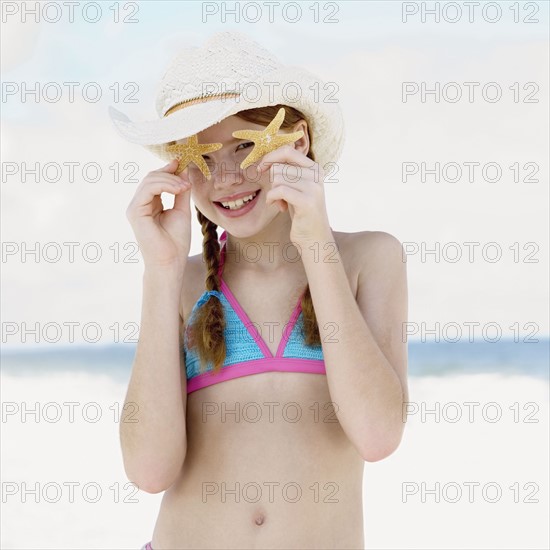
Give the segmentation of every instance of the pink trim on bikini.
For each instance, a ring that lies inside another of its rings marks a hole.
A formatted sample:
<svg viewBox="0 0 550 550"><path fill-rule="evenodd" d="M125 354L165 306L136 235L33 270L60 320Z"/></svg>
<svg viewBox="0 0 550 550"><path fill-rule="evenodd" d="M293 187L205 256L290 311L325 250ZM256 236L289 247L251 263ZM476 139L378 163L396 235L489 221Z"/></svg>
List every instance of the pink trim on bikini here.
<svg viewBox="0 0 550 550"><path fill-rule="evenodd" d="M300 296L289 321L285 327L284 330L281 341L279 344L276 354L276 357L282 357L287 343L291 333L296 323L298 317L301 311L301 300L305 291Z"/></svg>
<svg viewBox="0 0 550 550"><path fill-rule="evenodd" d="M187 381L187 393L221 382L240 377L256 374L270 372L297 372L313 374L326 374L325 365L323 360L294 358L284 358L282 362L280 357L270 357L238 363L224 367L217 375L211 371L199 374Z"/></svg>
<svg viewBox="0 0 550 550"><path fill-rule="evenodd" d="M293 329L301 311L301 302L305 289L301 294L294 308L289 321L284 328L282 338L278 346L275 356L273 356L264 340L260 335L246 313L241 306L228 286L223 279L223 268L225 261L225 248L227 235L225 230L220 237L222 244L220 258L220 265L218 271L218 275L220 278L220 284L221 290L235 311L241 321L262 352L265 358L282 357Z"/></svg>
<svg viewBox="0 0 550 550"><path fill-rule="evenodd" d="M218 273L222 292L251 336L254 340L263 354L263 358L241 362L229 365L216 374L212 371L206 372L187 380L187 393L221 382L245 376L269 372L296 372L312 374L326 374L324 360L297 358L287 358L283 357L287 344L301 311L301 300L305 291L301 294L294 308L289 321L284 328L282 337L274 357L267 345L223 279L222 275L225 258L225 247L227 235L225 230L220 237L222 243Z"/></svg>

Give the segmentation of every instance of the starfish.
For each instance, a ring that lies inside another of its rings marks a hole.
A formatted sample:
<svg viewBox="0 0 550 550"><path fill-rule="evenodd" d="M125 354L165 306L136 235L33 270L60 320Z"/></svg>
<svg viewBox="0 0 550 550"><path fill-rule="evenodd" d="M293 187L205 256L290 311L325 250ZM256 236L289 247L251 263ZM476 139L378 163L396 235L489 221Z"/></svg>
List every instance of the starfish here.
<svg viewBox="0 0 550 550"><path fill-rule="evenodd" d="M285 114L285 108L280 108L277 114L267 127L263 131L247 130L241 130L233 132L232 136L237 138L250 140L254 142L254 147L250 154L245 158L241 164L241 169L245 169L251 164L255 162L268 153L288 143L294 142L303 136L303 130L289 134L277 134L284 120Z"/></svg>
<svg viewBox="0 0 550 550"><path fill-rule="evenodd" d="M165 146L167 151L179 160L178 168L175 172L176 175L180 173L192 162L199 168L204 176L209 180L211 176L210 171L202 155L218 150L222 147L222 143L198 144L198 138L196 134L189 137L185 144L174 144Z"/></svg>

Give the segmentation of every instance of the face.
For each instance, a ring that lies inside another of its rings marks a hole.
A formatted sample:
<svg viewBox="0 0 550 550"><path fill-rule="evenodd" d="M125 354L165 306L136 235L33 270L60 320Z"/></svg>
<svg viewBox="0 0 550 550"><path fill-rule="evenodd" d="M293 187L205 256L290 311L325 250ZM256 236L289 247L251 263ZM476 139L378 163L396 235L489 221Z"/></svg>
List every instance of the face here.
<svg viewBox="0 0 550 550"><path fill-rule="evenodd" d="M252 235L262 230L281 212L276 204L265 205L265 195L271 187L269 170L258 176L255 168L257 163L253 164L243 171L239 165L250 153L254 147L253 142L233 137L232 133L238 130L264 130L264 126L245 121L236 116L230 116L219 123L199 133L198 138L199 143L223 143L223 148L203 156L211 172L211 179L206 179L194 165L190 165L186 174L191 183L191 191L194 203L205 216L237 237L244 237ZM308 149L308 139L304 137L294 143L294 147L306 154ZM301 120L295 127L280 132L288 133L302 129L307 137L307 124ZM237 203L237 209L225 208L220 202L237 201L244 198L248 202Z"/></svg>

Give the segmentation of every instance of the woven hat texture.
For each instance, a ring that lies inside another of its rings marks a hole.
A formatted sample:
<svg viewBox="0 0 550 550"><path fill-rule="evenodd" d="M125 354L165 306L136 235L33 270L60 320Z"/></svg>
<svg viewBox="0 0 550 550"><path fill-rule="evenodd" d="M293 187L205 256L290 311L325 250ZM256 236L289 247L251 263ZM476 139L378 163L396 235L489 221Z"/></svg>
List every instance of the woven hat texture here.
<svg viewBox="0 0 550 550"><path fill-rule="evenodd" d="M322 166L338 160L344 144L344 129L342 113L337 100L325 97L319 92L325 89L325 82L301 67L283 65L272 53L243 33L237 32L222 32L214 34L202 47L188 47L181 50L169 64L158 86L155 106L159 118L155 120L135 122L119 110L109 106L109 114L118 133L128 141L141 145L165 161L172 158L165 150L165 143L189 137L243 110L279 104L288 105L302 112L309 126L312 139L311 149L317 162Z"/></svg>

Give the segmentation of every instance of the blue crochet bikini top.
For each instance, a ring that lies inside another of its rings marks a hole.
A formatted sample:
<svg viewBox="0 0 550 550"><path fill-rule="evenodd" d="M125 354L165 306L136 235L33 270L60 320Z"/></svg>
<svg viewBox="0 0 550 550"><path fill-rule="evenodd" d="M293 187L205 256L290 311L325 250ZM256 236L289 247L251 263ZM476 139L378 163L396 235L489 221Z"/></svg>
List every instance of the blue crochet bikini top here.
<svg viewBox="0 0 550 550"><path fill-rule="evenodd" d="M303 314L301 308L302 293L285 328L275 356L271 352L255 326L250 320L223 279L222 275L225 257L226 231L221 236L220 264L218 273L220 280L221 291L205 291L193 307L188 325L192 324L194 313L212 296L218 296L224 309L226 322L224 333L226 348L226 357L220 372L215 375L211 361L206 364L206 372L200 372L200 358L194 349L189 349L189 331L185 330L183 347L187 380L187 393L218 383L235 378L272 371L285 372L296 372L316 374L326 374L322 346L318 344L310 346L306 345L303 338Z"/></svg>

